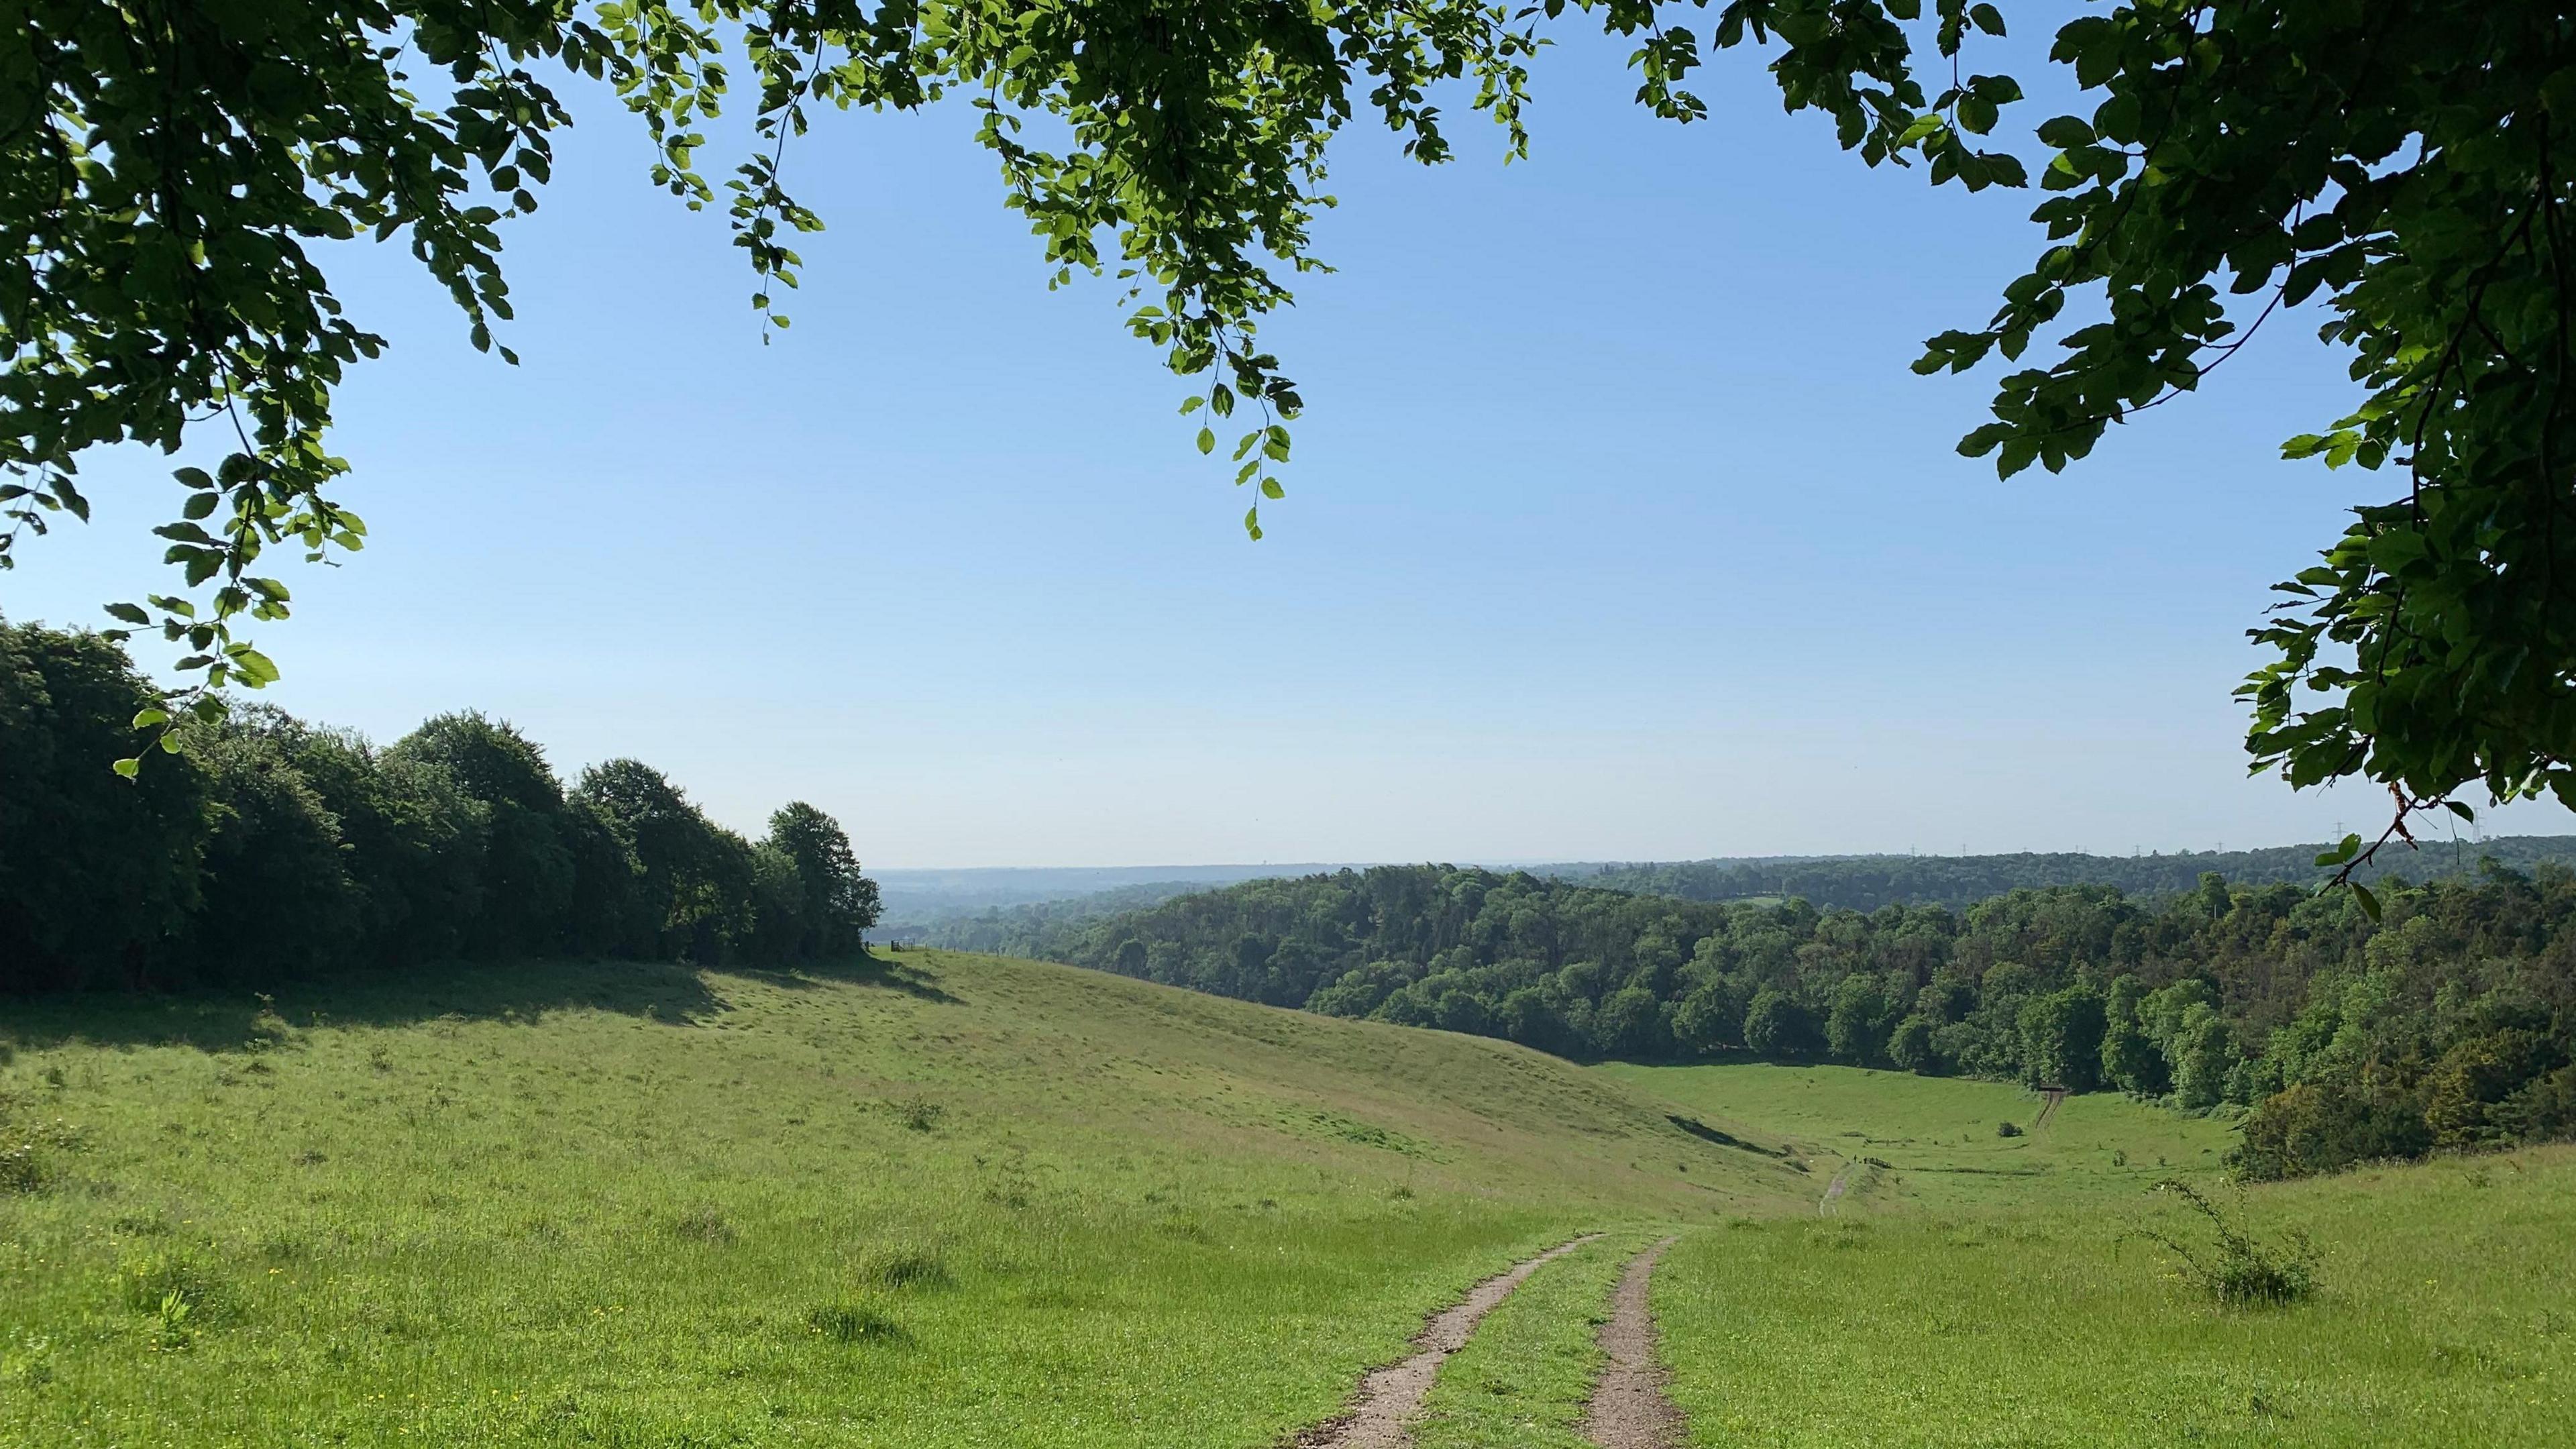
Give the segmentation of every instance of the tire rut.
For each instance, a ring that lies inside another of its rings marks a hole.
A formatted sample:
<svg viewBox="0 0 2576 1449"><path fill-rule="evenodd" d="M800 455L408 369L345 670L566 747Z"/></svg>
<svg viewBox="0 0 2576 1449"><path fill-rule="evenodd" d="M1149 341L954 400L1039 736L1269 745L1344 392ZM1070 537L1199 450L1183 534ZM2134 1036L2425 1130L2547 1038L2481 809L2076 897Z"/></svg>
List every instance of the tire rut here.
<svg viewBox="0 0 2576 1449"><path fill-rule="evenodd" d="M1616 1291L1611 1318L1602 1326L1598 1341L1610 1359L1594 1391L1583 1427L1588 1438L1602 1449L1684 1449L1687 1420L1665 1392L1668 1375L1656 1357L1656 1333L1648 1293L1654 1266L1676 1239L1667 1237L1640 1254L1627 1268Z"/></svg>
<svg viewBox="0 0 2576 1449"><path fill-rule="evenodd" d="M1299 1435L1292 1443L1299 1449L1406 1449L1413 1441L1408 1426L1446 1359L1464 1345L1481 1319L1541 1266L1601 1237L1598 1233L1580 1236L1477 1283L1461 1302L1432 1317L1413 1341L1417 1350L1406 1358L1368 1373L1348 1410L1338 1417Z"/></svg>

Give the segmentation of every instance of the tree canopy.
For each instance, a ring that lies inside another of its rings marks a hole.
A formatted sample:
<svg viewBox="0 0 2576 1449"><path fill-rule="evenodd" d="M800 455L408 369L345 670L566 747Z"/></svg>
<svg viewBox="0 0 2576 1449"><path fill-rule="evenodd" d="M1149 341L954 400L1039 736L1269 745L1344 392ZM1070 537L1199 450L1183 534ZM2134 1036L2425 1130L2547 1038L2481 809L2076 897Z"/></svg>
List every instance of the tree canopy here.
<svg viewBox="0 0 2576 1449"><path fill-rule="evenodd" d="M346 465L327 450L333 388L383 341L341 313L316 244L398 236L455 298L476 345L508 355L499 227L538 204L571 77L603 82L658 145L653 183L729 216L767 326L798 272L793 236L823 224L781 182L784 149L822 110L964 104L1055 276L1109 272L1125 289L1126 325L1185 378L1203 452L1226 426L1255 537L1303 399L1257 331L1305 270L1332 137L1367 113L1426 164L1451 157L1443 100L1454 89L1525 152L1529 64L1542 44L1578 25L1633 39L1638 103L1679 123L1708 114L1688 82L1720 50L1757 50L1788 109L1821 111L1843 149L1973 190L2038 188L2043 242L1987 321L1930 339L1919 372L2004 364L1988 421L1960 445L2007 473L2082 459L2112 425L2192 391L2279 309L2318 300L2363 392L2354 412L2288 440L2287 455L2390 473L2253 635L2273 656L2246 684L2254 763L2303 786L2359 774L2395 794L2394 830L2467 787L2576 804L2576 601L2557 581L2569 557L2567 191L2557 136L2576 122L2569 19L2532 0L2143 0L2088 8L2059 28L2048 54L2082 106L2007 127L2022 85L1981 65L2008 22L2002 6L1954 0L1568 0L1261 0L691 0L24 0L0 33L0 322L9 365L0 380L0 553L57 514L86 515L75 468L87 449L128 440L174 450L211 427L221 458L178 470L188 501L162 532L185 587L110 611L193 649L179 666L212 687L264 684L276 671L238 628L287 613L289 590L257 562L276 546L317 556L362 546L365 526L331 494ZM751 143L720 187L700 162L706 121L747 84Z"/></svg>

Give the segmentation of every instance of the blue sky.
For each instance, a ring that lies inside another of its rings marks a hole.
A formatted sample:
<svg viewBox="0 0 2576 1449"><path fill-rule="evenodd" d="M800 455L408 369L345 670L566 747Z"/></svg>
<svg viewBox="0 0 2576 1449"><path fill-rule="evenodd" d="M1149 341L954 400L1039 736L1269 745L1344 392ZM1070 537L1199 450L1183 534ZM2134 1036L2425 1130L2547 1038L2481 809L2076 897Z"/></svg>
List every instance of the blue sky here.
<svg viewBox="0 0 2576 1449"><path fill-rule="evenodd" d="M1929 189L1918 172L1867 171L1739 59L1704 72L1712 120L1679 129L1636 112L1614 48L1575 44L1541 65L1534 158L1504 168L1498 139L1458 118L1459 162L1427 172L1363 126L1343 137L1319 251L1333 264L1266 333L1310 403L1264 542L1242 536L1244 499L1173 411L1184 387L1117 326L1108 282L1055 291L961 114L828 117L789 157L789 177L826 216L788 332L763 347L723 225L650 189L637 130L588 95L542 211L507 233L521 368L471 352L455 314L395 246L330 258L351 312L395 344L345 386L338 440L374 541L344 569L292 571L299 617L259 636L286 671L276 703L390 740L432 711L474 705L519 722L564 769L627 753L665 768L723 821L748 829L791 796L839 814L870 864L967 866L1344 859L1516 860L1884 850L2165 849L2271 844L2376 822L2378 799L2246 779L2233 686L2255 662L2241 631L2379 480L2277 461L2278 440L2341 415L2354 393L2305 313L2278 319L2197 397L2145 416L2068 474L1999 480L1951 447L1979 418L1992 378L1920 380L1906 367L1931 332L1979 322L2035 245L2026 196ZM166 459L116 455L87 469L97 521L31 545L0 597L11 617L99 623L98 603L164 585L147 533L177 502ZM2563 813L2532 806L2492 817L2490 830L2562 830Z"/></svg>

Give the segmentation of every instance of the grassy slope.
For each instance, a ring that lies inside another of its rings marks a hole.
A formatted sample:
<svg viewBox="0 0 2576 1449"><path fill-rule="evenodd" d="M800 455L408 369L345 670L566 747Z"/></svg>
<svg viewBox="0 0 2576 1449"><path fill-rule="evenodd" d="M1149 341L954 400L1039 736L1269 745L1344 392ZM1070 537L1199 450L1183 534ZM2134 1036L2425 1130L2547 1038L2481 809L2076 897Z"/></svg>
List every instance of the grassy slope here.
<svg viewBox="0 0 2576 1449"><path fill-rule="evenodd" d="M15 1127L67 1119L87 1146L45 1150L53 1182L35 1195L0 1195L0 1440L34 1445L402 1444L1260 1445L1335 1410L1365 1366L1395 1357L1424 1314L1515 1257L1589 1226L1796 1208L1813 1184L1765 1157L1688 1138L1624 1085L1500 1042L1307 1017L1050 965L929 954L870 975L766 977L599 965L522 968L425 988L292 993L265 1017L228 1003L13 1005L14 1061L0 1071ZM173 1323L156 1311L173 1287L190 1307Z"/></svg>
<svg viewBox="0 0 2576 1449"><path fill-rule="evenodd" d="M2323 1249L2317 1296L2288 1310L2219 1310L2178 1276L2171 1256L2133 1233L2150 1226L2206 1250L2209 1229L2151 1183L2177 1173L2203 1179L2224 1129L2105 1097L2071 1099L2037 1138L1996 1139L1995 1119L2029 1120L2037 1099L2010 1087L1841 1069L1611 1067L1604 1074L1852 1158L1881 1156L1897 1170L1863 1175L1833 1218L1746 1219L1683 1237L1657 1274L1655 1300L1677 1400L1692 1416L1695 1443L1823 1448L1852 1444L2037 1445L2565 1445L2576 1438L2576 1148L2386 1168L2241 1192L2211 1187L2221 1207L2270 1238L2298 1229ZM2016 1168L2017 1172L1930 1172L1924 1166Z"/></svg>
<svg viewBox="0 0 2576 1449"><path fill-rule="evenodd" d="M2212 1176L2235 1134L2227 1124L2138 1104L2111 1093L2069 1097L2044 1127L2019 1137L1999 1137L1997 1124L2008 1121L2029 1129L2042 1106L2037 1094L2007 1084L1837 1067L1753 1065L1654 1068L1615 1064L1597 1069L1603 1075L1674 1103L1680 1110L1744 1123L1763 1140L1787 1140L1810 1157L1819 1194L1837 1172L1847 1179L1842 1209L1910 1207L1943 1211L2047 1202L2063 1204L2133 1199L2162 1178Z"/></svg>

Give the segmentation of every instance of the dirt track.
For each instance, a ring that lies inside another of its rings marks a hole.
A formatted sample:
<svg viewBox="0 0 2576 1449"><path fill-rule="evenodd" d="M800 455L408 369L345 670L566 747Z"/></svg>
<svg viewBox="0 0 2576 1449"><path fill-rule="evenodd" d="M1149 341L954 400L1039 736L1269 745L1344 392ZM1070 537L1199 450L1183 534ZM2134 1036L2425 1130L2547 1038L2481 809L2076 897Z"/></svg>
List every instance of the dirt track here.
<svg viewBox="0 0 2576 1449"><path fill-rule="evenodd" d="M1341 1416L1298 1437L1298 1449L1402 1449L1412 1443L1406 1422L1417 1410L1446 1358L1465 1344L1478 1322L1541 1266L1600 1236L1593 1233L1570 1241L1478 1283L1460 1303L1433 1317L1414 1341L1416 1353L1367 1375L1350 1409Z"/></svg>
<svg viewBox="0 0 2576 1449"><path fill-rule="evenodd" d="M1625 1272L1615 1295L1612 1316L1602 1327L1598 1340L1610 1359L1594 1392L1584 1425L1587 1436L1602 1449L1680 1449L1685 1442L1685 1419L1665 1392L1666 1373L1655 1357L1656 1334L1648 1294L1653 1267L1674 1239L1668 1237L1638 1256Z"/></svg>

